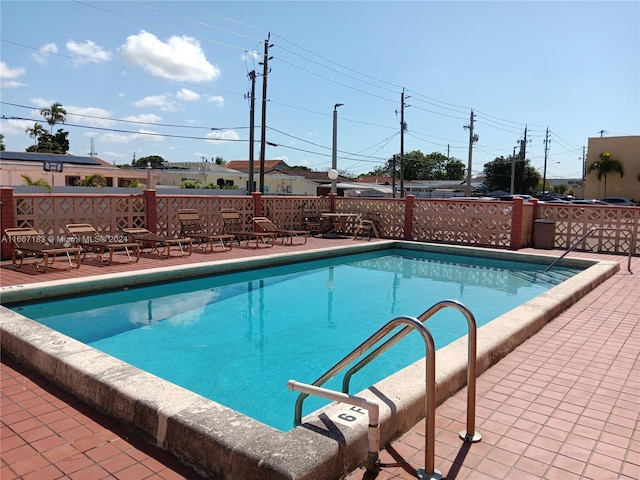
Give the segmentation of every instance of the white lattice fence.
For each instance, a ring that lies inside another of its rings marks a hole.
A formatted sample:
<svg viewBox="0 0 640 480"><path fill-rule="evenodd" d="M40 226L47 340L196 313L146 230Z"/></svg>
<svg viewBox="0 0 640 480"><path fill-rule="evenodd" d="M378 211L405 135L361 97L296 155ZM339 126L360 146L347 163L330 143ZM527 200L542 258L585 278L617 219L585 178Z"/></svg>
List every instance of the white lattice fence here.
<svg viewBox="0 0 640 480"><path fill-rule="evenodd" d="M546 203L538 206L538 218L550 219L555 222L555 248L567 249L592 227L602 228L586 238L575 248L579 250L626 254L631 250L634 255L640 255L640 207L601 206L556 204Z"/></svg>
<svg viewBox="0 0 640 480"><path fill-rule="evenodd" d="M329 201L327 198L289 197L280 197L274 196L272 197L262 197L263 207L263 215L266 216L281 228L290 229L301 229L303 225L303 210L310 210L319 212L329 210Z"/></svg>
<svg viewBox="0 0 640 480"><path fill-rule="evenodd" d="M441 242L445 243L500 247L510 247L512 208L511 203L475 201L471 202L438 200L421 200L415 200L412 237L418 241Z"/></svg>
<svg viewBox="0 0 640 480"><path fill-rule="evenodd" d="M21 195L15 193L17 227L31 227L52 238L67 236L66 225L73 223L90 223L99 231L107 233L116 233L129 226L144 226L145 220L145 203L143 195L80 195L48 194L44 195L30 194Z"/></svg>
<svg viewBox="0 0 640 480"><path fill-rule="evenodd" d="M354 198L341 198L336 200L336 211L340 213L358 213L364 218L370 219L376 221L380 236L386 238L404 238L404 226L405 204L404 200L396 199Z"/></svg>
<svg viewBox="0 0 640 480"><path fill-rule="evenodd" d="M251 228L253 213L253 198L249 196L191 196L157 195L157 233L164 235L178 237L180 230L180 224L178 214L179 210L185 208L192 208L198 212L202 224L209 233L222 233L222 226L221 209L232 208L238 211L247 228Z"/></svg>

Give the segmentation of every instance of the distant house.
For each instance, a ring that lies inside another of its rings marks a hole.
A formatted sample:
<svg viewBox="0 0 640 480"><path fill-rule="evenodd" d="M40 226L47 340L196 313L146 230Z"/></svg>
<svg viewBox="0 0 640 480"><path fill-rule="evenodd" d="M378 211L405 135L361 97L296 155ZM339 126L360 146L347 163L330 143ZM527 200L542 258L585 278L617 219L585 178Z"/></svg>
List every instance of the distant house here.
<svg viewBox="0 0 640 480"><path fill-rule="evenodd" d="M15 186L26 185L22 175L26 175L34 181L41 179L53 186L75 186L78 181L90 175L99 174L104 176L108 187L126 187L133 183L146 184L147 180L147 172L143 169L120 169L97 157L66 155L42 153L0 151L0 184L4 186Z"/></svg>
<svg viewBox="0 0 640 480"><path fill-rule="evenodd" d="M331 181L328 177L328 172L309 171L303 168L290 167L282 160L265 160L264 164L266 176L274 176L276 177L284 175L297 178L302 177L308 187L312 189L313 193L310 190L303 194L311 195L329 195L331 187ZM225 166L248 174L249 170L249 161L234 160L226 163ZM254 162L254 182L259 181L259 162ZM336 182L352 182L350 178L339 175ZM269 186L269 181L265 177L265 186ZM281 189L276 184L276 193ZM270 186L269 192L274 192ZM337 194L342 195L339 189ZM301 192L293 194L302 194L304 193Z"/></svg>

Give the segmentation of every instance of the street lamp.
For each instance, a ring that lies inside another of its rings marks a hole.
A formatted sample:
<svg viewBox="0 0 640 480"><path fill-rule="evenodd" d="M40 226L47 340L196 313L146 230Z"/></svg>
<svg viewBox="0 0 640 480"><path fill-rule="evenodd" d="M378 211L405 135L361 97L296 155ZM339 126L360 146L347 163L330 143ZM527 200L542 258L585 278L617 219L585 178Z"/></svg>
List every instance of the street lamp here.
<svg viewBox="0 0 640 480"><path fill-rule="evenodd" d="M147 189L151 189L152 188L151 183L151 175L152 167L151 162L147 162L147 168L146 166L147 174Z"/></svg>
<svg viewBox="0 0 640 480"><path fill-rule="evenodd" d="M332 181L331 188L331 193L333 194L337 193L337 186L336 181L338 176L337 167L337 108L345 105L341 103L334 104L333 115L333 135L332 158L332 167L329 173L329 177Z"/></svg>

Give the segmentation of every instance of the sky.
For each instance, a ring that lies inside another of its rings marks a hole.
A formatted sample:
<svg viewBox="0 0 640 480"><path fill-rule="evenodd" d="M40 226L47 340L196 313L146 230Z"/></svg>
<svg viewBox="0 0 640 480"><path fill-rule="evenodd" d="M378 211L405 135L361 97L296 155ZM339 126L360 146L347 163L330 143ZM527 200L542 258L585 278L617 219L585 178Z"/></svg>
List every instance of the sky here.
<svg viewBox="0 0 640 480"><path fill-rule="evenodd" d="M7 151L23 151L35 141L25 132L37 122L49 128L39 110L58 101L67 111L66 123L54 126L69 132L70 154L97 156L115 165L130 164L133 159L157 154L170 162L250 159L251 72L255 72L254 159L259 160L264 121L265 157L326 172L332 166L333 120L336 109L337 168L342 173L357 175L370 172L401 152L443 153L468 165L471 116L473 110L473 133L479 137L472 150L472 175L481 174L485 163L517 153L527 131L526 157L542 176L546 160L546 178L582 178L583 158L590 137L640 135L640 1L190 1L0 1L0 128ZM268 46L266 93L263 97L265 42ZM401 135L402 114L406 127Z"/></svg>

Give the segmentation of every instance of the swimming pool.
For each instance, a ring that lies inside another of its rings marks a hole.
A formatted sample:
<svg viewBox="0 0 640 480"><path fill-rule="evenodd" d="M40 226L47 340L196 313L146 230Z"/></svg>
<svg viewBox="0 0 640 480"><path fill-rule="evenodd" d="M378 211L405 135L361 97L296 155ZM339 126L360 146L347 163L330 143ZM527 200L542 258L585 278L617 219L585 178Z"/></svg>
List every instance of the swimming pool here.
<svg viewBox="0 0 640 480"><path fill-rule="evenodd" d="M20 314L0 306L0 324L2 351L42 374L52 382L72 392L82 400L115 418L132 430L209 474L227 478L265 478L334 479L363 463L367 452L367 416L347 424L342 421L345 405L331 406L316 417L310 416L303 425L288 432L279 431L129 365L86 345L29 320ZM393 248L490 258L494 260L524 260L547 265L552 257L483 249L389 241L381 241L341 248L315 249L299 254L273 254L238 262L208 262L187 268L163 267L152 271L113 275L66 282L46 282L3 289L3 304L15 304L40 298L94 290L120 289L124 286L212 273L218 274L286 264L299 260L310 260L341 255ZM586 270L496 319L480 329L478 339L478 374L483 371L581 296L613 274L619 266L616 262L573 261L566 262ZM381 445L397 437L420 420L424 405L424 370L422 362L417 362L361 393L381 402ZM436 401L440 402L465 385L466 341L462 338L440 349L437 356ZM484 270L478 268L477 275L485 276Z"/></svg>
<svg viewBox="0 0 640 480"><path fill-rule="evenodd" d="M441 299L455 299L466 305L474 314L479 327L578 273L580 269L561 267L543 275L544 266L519 262L448 255L431 252L409 252L396 249L383 252L371 252L181 281L29 304L13 307L21 314L88 345L283 431L293 428L292 416L296 396L285 388L290 377L310 384L362 341L392 318L402 315L417 316ZM425 354L419 335L412 335L356 376L352 392L360 391L416 361ZM427 322L438 349L467 334L467 323L459 321L459 312L445 310ZM313 397L305 404L309 413L329 402ZM326 387L340 390L339 378Z"/></svg>

